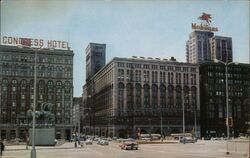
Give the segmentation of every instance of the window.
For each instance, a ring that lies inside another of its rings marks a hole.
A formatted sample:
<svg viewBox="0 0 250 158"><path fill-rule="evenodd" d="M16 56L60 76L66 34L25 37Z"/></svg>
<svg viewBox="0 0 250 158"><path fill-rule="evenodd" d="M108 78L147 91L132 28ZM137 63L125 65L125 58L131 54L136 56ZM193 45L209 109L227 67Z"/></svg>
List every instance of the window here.
<svg viewBox="0 0 250 158"><path fill-rule="evenodd" d="M136 101L136 106L138 109L141 108L141 85L137 83L135 86L136 92L136 100L135 103Z"/></svg>
<svg viewBox="0 0 250 158"><path fill-rule="evenodd" d="M128 110L133 108L133 87L131 83L128 83L126 89L127 87L127 104Z"/></svg>
<svg viewBox="0 0 250 158"><path fill-rule="evenodd" d="M144 87L144 107L149 107L150 102L149 97L150 99L149 85L145 84Z"/></svg>
<svg viewBox="0 0 250 158"><path fill-rule="evenodd" d="M158 106L158 101L157 103L158 99L158 88L154 83L152 86L152 107L155 108Z"/></svg>
<svg viewBox="0 0 250 158"><path fill-rule="evenodd" d="M166 87L163 85L161 85L160 88L160 104L162 108L166 108Z"/></svg>
<svg viewBox="0 0 250 158"><path fill-rule="evenodd" d="M124 84L123 83L119 83L118 86L118 109L122 110L124 107Z"/></svg>

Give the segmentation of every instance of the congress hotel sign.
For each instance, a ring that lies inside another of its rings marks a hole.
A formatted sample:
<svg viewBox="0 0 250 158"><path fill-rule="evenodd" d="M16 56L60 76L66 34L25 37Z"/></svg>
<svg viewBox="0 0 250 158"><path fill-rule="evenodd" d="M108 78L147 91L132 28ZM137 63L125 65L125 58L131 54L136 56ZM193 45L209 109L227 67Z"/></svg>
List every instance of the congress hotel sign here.
<svg viewBox="0 0 250 158"><path fill-rule="evenodd" d="M13 37L3 36L2 39L2 44L7 45L23 45L31 47L44 47L51 48L64 49L68 49L68 42L64 41L56 40L49 40L39 39L27 38Z"/></svg>

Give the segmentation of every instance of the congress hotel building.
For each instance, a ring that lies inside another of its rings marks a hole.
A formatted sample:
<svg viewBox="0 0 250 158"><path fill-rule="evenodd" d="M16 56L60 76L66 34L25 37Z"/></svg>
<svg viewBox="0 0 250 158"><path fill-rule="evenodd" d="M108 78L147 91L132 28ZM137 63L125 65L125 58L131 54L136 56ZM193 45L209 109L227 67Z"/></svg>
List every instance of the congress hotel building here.
<svg viewBox="0 0 250 158"><path fill-rule="evenodd" d="M27 111L33 107L34 93L34 68L35 54L34 49L24 47L20 48L16 46L11 46L1 45L0 48L0 126L1 138L6 140L17 138L24 139L27 128L31 127L31 123L27 116ZM57 49L53 50L47 49L40 49L37 53L37 88L36 95L37 102L45 102L53 104L53 112L55 116L55 134L57 139L65 138L69 138L72 132L72 111L73 89L73 57L74 55L72 50L61 50Z"/></svg>

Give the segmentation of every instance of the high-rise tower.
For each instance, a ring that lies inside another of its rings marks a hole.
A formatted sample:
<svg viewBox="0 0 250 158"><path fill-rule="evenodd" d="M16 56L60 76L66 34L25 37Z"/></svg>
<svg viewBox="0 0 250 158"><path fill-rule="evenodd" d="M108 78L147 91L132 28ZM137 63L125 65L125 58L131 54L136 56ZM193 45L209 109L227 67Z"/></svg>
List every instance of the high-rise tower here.
<svg viewBox="0 0 250 158"><path fill-rule="evenodd" d="M190 63L199 63L203 61L211 60L211 56L210 45L209 39L214 36L214 33L212 32L204 31L200 31L196 30L189 34L189 39L186 44L186 50L187 62Z"/></svg>
<svg viewBox="0 0 250 158"><path fill-rule="evenodd" d="M85 51L86 51L86 80L87 80L102 68L105 64L105 60L106 44L91 43L90 42Z"/></svg>
<svg viewBox="0 0 250 158"><path fill-rule="evenodd" d="M210 39L211 56L212 59L217 59L224 62L232 62L233 60L232 51L233 53L232 46L232 38L230 37L219 36L215 36L211 38Z"/></svg>

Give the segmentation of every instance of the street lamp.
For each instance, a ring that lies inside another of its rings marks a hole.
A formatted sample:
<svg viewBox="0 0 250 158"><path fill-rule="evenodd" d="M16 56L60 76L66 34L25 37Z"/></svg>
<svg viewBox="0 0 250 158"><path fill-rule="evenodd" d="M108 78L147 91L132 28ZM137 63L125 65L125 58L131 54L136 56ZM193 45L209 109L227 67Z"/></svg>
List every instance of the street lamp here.
<svg viewBox="0 0 250 158"><path fill-rule="evenodd" d="M158 110L160 114L160 128L161 138L163 135L163 129L162 116L162 111L163 113L162 109L163 110L162 106L158 108L160 109Z"/></svg>
<svg viewBox="0 0 250 158"><path fill-rule="evenodd" d="M36 158L35 140L35 119L36 103L36 90L37 74L37 52L43 49L44 48L39 47L41 48L33 48L28 46L22 45L18 45L18 48L26 48L30 49L35 53L34 64L34 91L33 106L33 110L32 125L32 143L31 158Z"/></svg>
<svg viewBox="0 0 250 158"><path fill-rule="evenodd" d="M229 118L229 103L228 88L228 66L232 64L237 64L239 63L231 62L224 62L217 59L214 59L214 62L217 63L221 63L225 65L225 69L226 83L226 119L228 122ZM229 123L226 124L227 128L227 139L231 138L230 137L230 130Z"/></svg>
<svg viewBox="0 0 250 158"><path fill-rule="evenodd" d="M185 137L185 101L186 99L185 98L189 96L190 96L190 94L186 94L185 96L184 92L185 93L183 88L182 102L182 106L183 120L183 138ZM185 139L183 139L183 141L184 145L185 143Z"/></svg>
<svg viewBox="0 0 250 158"><path fill-rule="evenodd" d="M185 102L184 98L185 100L184 91L183 89L183 93L182 98L183 96L182 101L182 108L183 122L183 142L185 145L185 138L184 140L185 134L185 107L184 103L185 105L184 101Z"/></svg>

